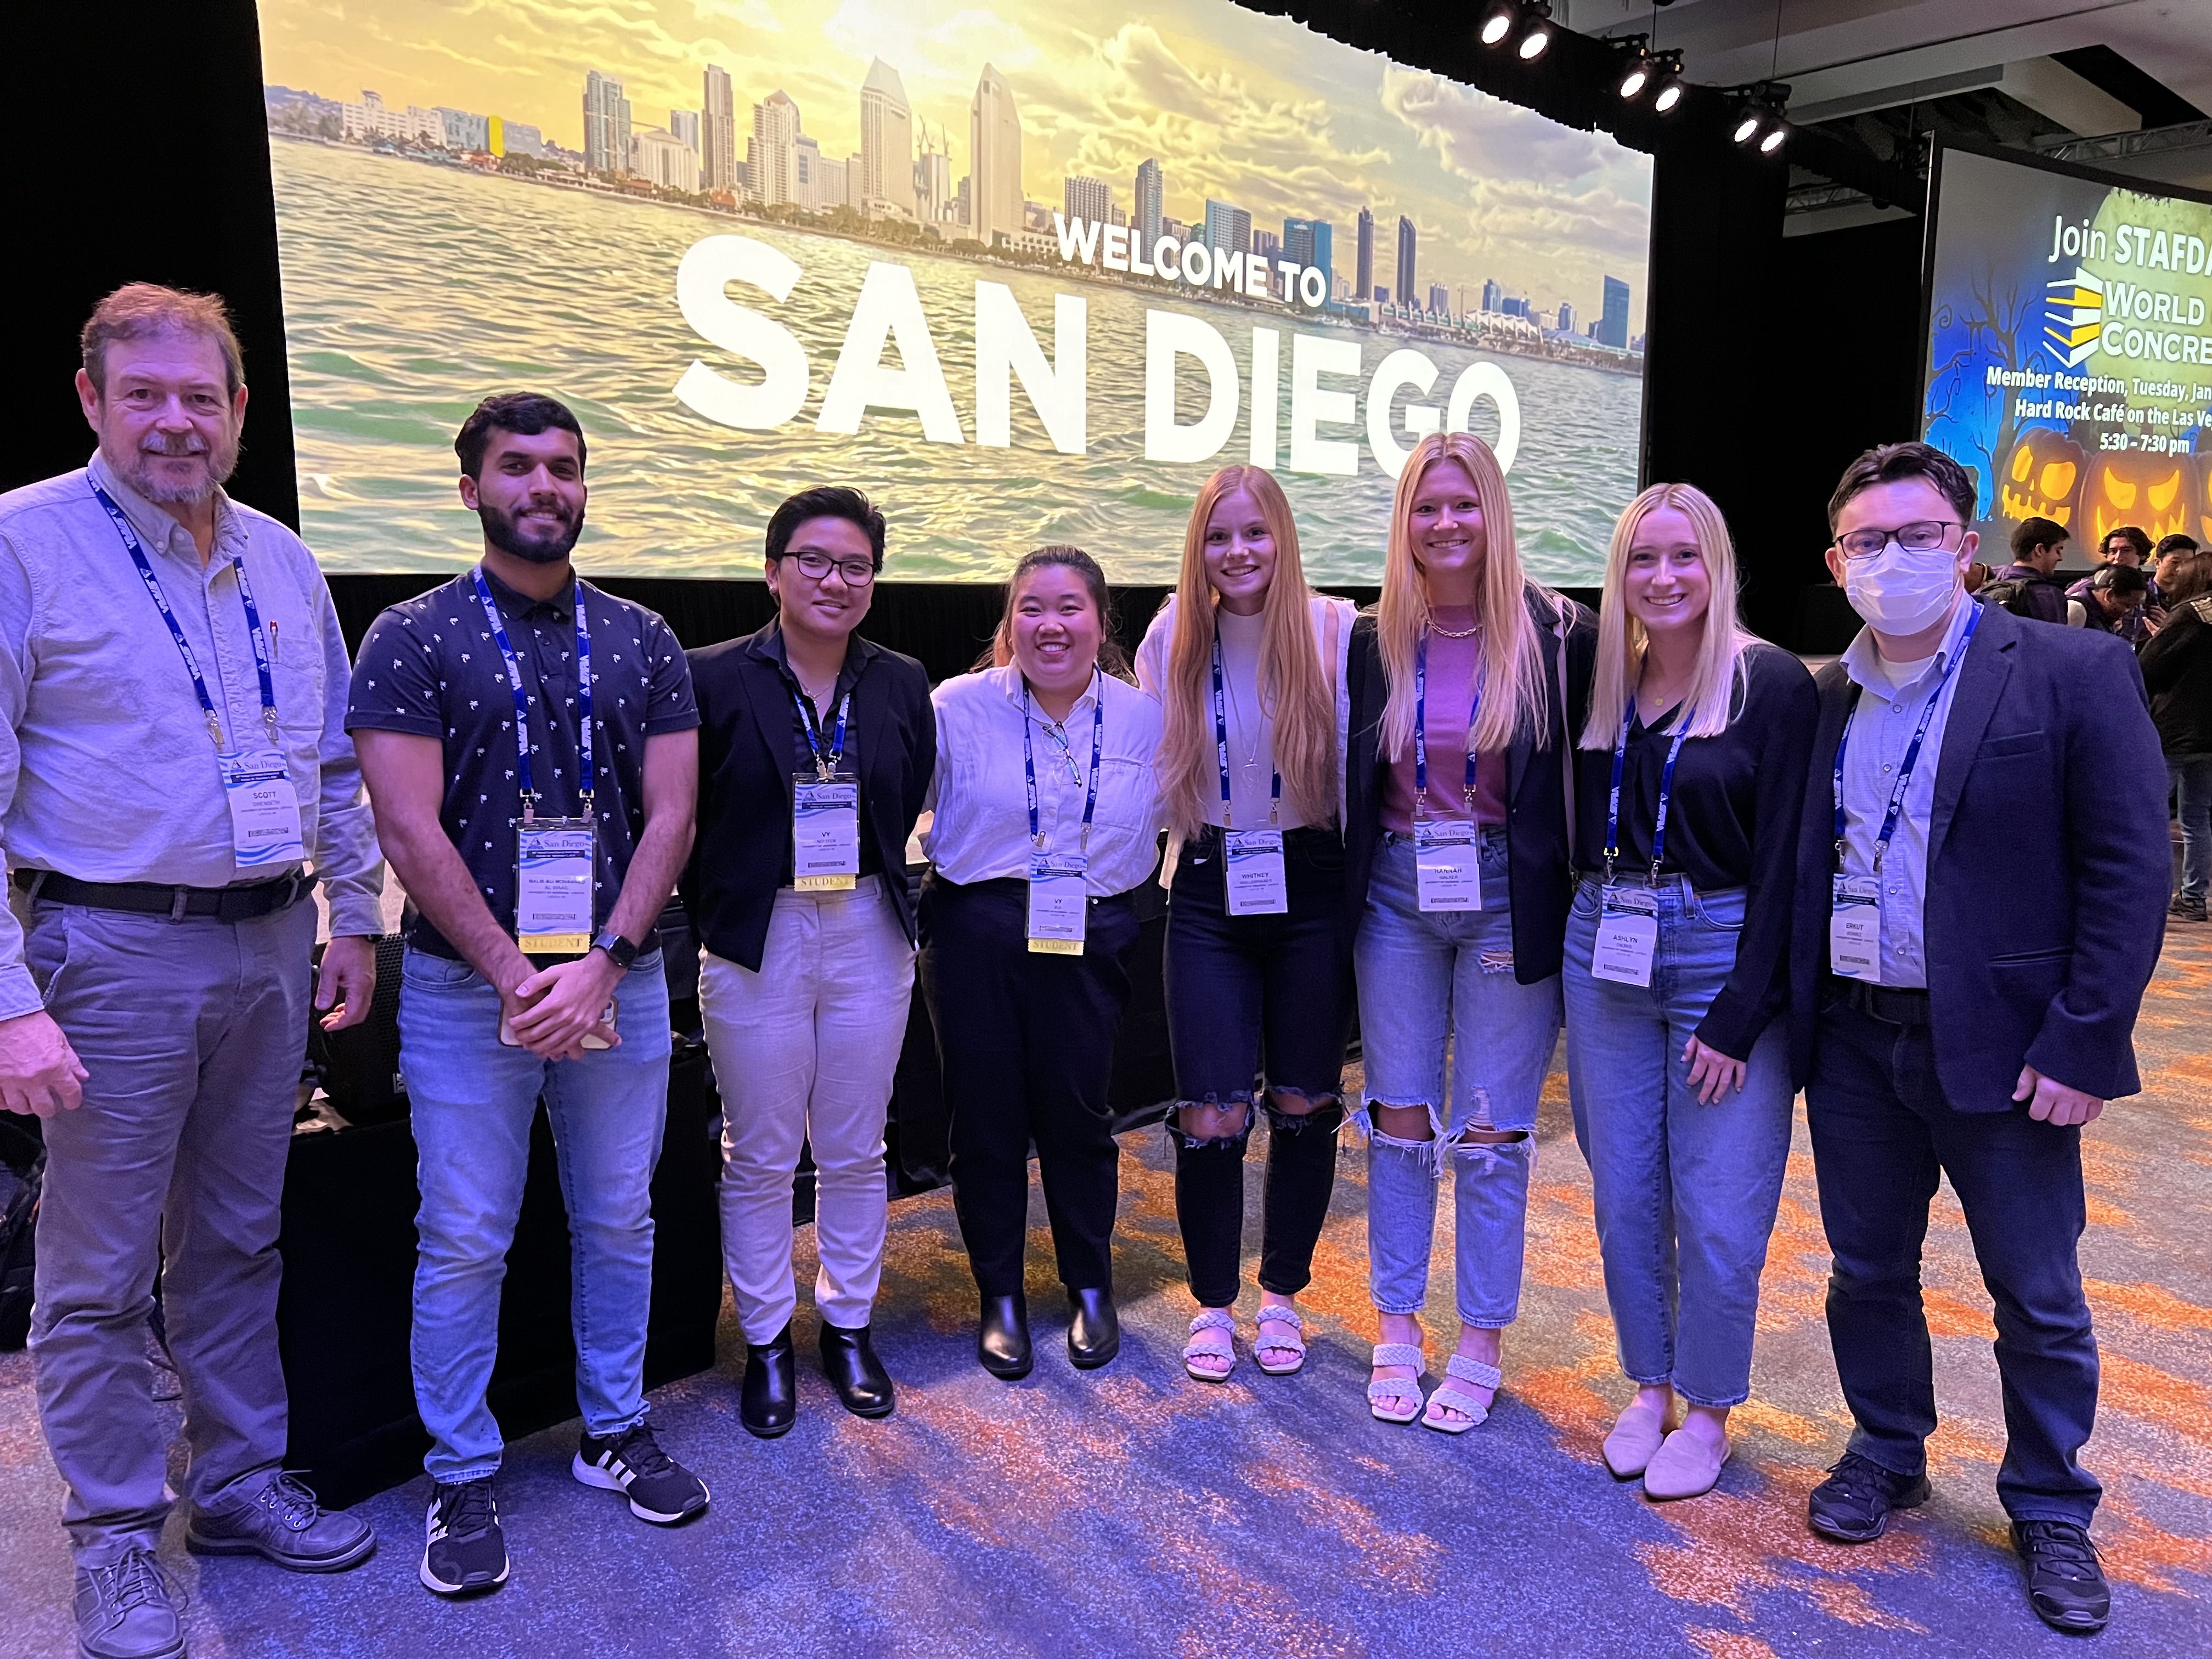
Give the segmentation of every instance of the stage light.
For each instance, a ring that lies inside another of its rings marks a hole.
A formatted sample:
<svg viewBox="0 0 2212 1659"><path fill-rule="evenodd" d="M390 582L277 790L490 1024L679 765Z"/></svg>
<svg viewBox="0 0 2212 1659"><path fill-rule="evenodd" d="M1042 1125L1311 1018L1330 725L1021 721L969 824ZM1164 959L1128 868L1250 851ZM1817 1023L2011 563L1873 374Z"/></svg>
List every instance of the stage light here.
<svg viewBox="0 0 2212 1659"><path fill-rule="evenodd" d="M1539 24L1531 27L1523 37L1517 48L1518 56L1524 61L1532 61L1545 52L1549 42L1549 30L1547 25Z"/></svg>
<svg viewBox="0 0 2212 1659"><path fill-rule="evenodd" d="M1624 70L1617 88L1619 95L1625 100L1632 100L1639 96L1653 79L1655 65L1649 53L1642 45L1638 44Z"/></svg>
<svg viewBox="0 0 2212 1659"><path fill-rule="evenodd" d="M1500 43L1511 30L1517 17L1517 9L1507 0L1497 0L1486 15L1480 30L1480 40L1485 46L1495 46Z"/></svg>
<svg viewBox="0 0 2212 1659"><path fill-rule="evenodd" d="M1668 113L1678 106L1684 95L1685 85L1680 77L1681 62L1680 51L1670 51L1657 54L1653 62L1653 71L1658 81L1658 88L1654 97L1653 106L1659 114Z"/></svg>
<svg viewBox="0 0 2212 1659"><path fill-rule="evenodd" d="M1787 129L1785 124L1777 121L1770 126L1765 137L1760 140L1759 147L1762 154L1771 155L1780 148L1786 139Z"/></svg>
<svg viewBox="0 0 2212 1659"><path fill-rule="evenodd" d="M1764 111L1756 104L1747 100L1739 108L1731 134L1732 141L1738 144L1748 143L1759 131L1763 124Z"/></svg>

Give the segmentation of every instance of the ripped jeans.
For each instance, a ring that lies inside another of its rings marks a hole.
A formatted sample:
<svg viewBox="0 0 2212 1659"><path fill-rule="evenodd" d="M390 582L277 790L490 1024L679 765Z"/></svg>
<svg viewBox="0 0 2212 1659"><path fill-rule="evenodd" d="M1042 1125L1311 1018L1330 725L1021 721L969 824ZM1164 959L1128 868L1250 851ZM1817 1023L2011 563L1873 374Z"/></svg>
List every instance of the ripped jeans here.
<svg viewBox="0 0 2212 1659"><path fill-rule="evenodd" d="M1237 1301L1240 1283L1246 1147L1258 1110L1269 1119L1259 1280L1264 1292L1294 1296L1310 1284L1312 1259L1334 1188L1350 987L1338 939L1343 876L1342 841L1333 826L1293 829L1285 837L1287 912L1236 916L1225 913L1220 832L1212 829L1185 844L1171 889L1164 961L1169 1031L1179 1105L1242 1106L1242 1130L1207 1139L1185 1134L1172 1114L1164 1125L1176 1153L1176 1204L1193 1295L1201 1307L1228 1308ZM1267 1094L1279 1092L1316 1103L1310 1113L1284 1113Z"/></svg>
<svg viewBox="0 0 2212 1659"><path fill-rule="evenodd" d="M1528 985L1514 977L1506 831L1486 826L1480 834L1481 911L1425 914L1419 908L1412 837L1386 833L1377 850L1354 955L1365 1073L1361 1126L1369 1131L1369 1233L1371 1298L1380 1312L1412 1315L1425 1304L1439 1181L1449 1174L1454 1189L1456 1307L1464 1325L1501 1329L1516 1318L1539 1097L1561 1025L1561 981L1557 975ZM1375 1131L1370 1111L1374 1106L1427 1106L1435 1136L1410 1141ZM1493 1143L1463 1139L1468 1128L1517 1132L1518 1138Z"/></svg>

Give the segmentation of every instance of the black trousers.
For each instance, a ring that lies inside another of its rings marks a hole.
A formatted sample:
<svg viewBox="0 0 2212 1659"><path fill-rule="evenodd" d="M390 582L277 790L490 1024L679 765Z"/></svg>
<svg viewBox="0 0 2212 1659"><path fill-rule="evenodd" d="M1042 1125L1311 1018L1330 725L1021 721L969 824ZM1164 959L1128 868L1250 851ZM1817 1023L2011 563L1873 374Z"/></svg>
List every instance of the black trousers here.
<svg viewBox="0 0 2212 1659"><path fill-rule="evenodd" d="M1312 1255L1329 1206L1336 1167L1336 1132L1345 1119L1340 1095L1351 1001L1349 965L1339 939L1344 851L1334 830L1307 827L1285 835L1286 913L1236 916L1226 913L1221 833L1212 829L1185 844L1170 895L1164 962L1169 1028L1179 1104L1243 1105L1267 1111L1270 1122L1259 1281L1264 1291L1293 1296L1310 1284ZM1184 1134L1172 1116L1165 1126L1176 1152L1177 1212L1194 1297L1202 1307L1229 1308L1238 1297L1244 1212L1243 1169L1252 1117L1241 1133L1206 1139ZM1309 1114L1281 1113L1271 1101L1251 1106L1264 1072L1264 1090L1296 1094L1317 1103Z"/></svg>
<svg viewBox="0 0 2212 1659"><path fill-rule="evenodd" d="M1850 1449L1907 1477L1923 1472L1925 1441L1937 1426L1930 1339L1922 1299L1921 1264L1930 1201L1944 1174L1959 1196L1993 1309L2008 1445L1996 1485L2011 1517L2089 1523L2102 1489L2076 1459L2093 1431L2100 1370L2075 1249L2086 1219L2078 1129L2033 1121L2024 1107L1960 1112L1946 1099L1935 1070L1932 1036L1925 1026L1892 1024L1824 996L1806 1100L1823 1219L1834 1260L1826 1310L1840 1382L1856 1423Z"/></svg>
<svg viewBox="0 0 2212 1659"><path fill-rule="evenodd" d="M1111 1288L1110 1243L1118 1195L1118 1147L1111 1134L1108 1094L1115 1048L1130 987L1123 960L1139 930L1130 895L1091 900L1082 956L1030 953L1025 942L1027 884L1016 880L954 884L932 872L925 881L919 915L921 979L935 1026L950 1121L951 1169L957 1213L979 1291L985 1296L1009 1296L1023 1290L1030 1145L1034 1139L1061 1281L1071 1289Z"/></svg>

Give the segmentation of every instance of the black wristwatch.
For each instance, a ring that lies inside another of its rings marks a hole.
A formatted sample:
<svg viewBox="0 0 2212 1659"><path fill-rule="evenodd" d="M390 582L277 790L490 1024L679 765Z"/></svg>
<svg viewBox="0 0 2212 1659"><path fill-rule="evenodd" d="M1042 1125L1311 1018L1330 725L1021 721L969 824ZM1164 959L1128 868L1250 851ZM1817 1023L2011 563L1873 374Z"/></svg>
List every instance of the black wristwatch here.
<svg viewBox="0 0 2212 1659"><path fill-rule="evenodd" d="M618 969L626 972L631 968L637 957L639 947L610 927L603 932L592 940L591 948L604 951Z"/></svg>

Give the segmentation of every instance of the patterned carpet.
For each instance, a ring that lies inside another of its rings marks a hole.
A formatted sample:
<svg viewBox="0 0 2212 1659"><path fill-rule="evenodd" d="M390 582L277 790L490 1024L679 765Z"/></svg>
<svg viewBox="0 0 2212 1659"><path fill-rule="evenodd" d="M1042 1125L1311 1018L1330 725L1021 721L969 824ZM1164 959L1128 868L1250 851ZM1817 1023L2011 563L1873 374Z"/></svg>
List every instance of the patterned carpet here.
<svg viewBox="0 0 2212 1659"><path fill-rule="evenodd" d="M662 1439L710 1480L715 1505L694 1526L657 1534L566 1474L574 1430L553 1430L512 1448L501 1491L515 1579L489 1600L445 1606L417 1585L422 1483L370 1501L386 1547L367 1567L334 1580L292 1579L260 1563L187 1557L175 1522L163 1555L189 1593L195 1655L638 1654L1375 1656L1489 1652L1707 1656L2056 1654L2069 1644L2029 1613L1990 1483L2002 1439L1989 1313L1955 1203L1939 1200L1927 1274L1946 1422L1931 1449L1936 1498L1875 1544L1853 1550L1809 1535L1802 1501L1846 1433L1820 1312L1826 1264L1802 1121L1765 1284L1753 1401L1735 1413L1739 1452L1715 1495L1660 1509L1606 1475L1597 1447L1626 1390L1615 1371L1583 1170L1556 1075L1546 1098L1522 1320L1506 1337L1506 1390L1490 1424L1461 1438L1371 1421L1361 1397L1373 1319L1366 1302L1361 1149L1350 1145L1310 1299L1315 1350L1302 1376L1263 1378L1249 1361L1249 1292L1237 1374L1225 1387L1186 1381L1177 1358L1186 1319L1167 1146L1157 1130L1128 1139L1118 1264L1127 1334L1121 1359L1097 1374L1067 1367L1037 1206L1030 1285L1041 1364L1020 1385L991 1380L969 1358L973 1298L945 1194L896 1209L878 1340L904 1389L896 1416L876 1424L845 1417L817 1371L804 1364L799 1425L780 1442L753 1441L736 1421L739 1347L726 1320L721 1367L655 1397ZM2091 1229L2083 1254L2104 1349L2103 1407L2088 1462L2109 1489L2096 1530L2117 1589L2106 1655L2212 1651L2212 929L2179 929L2152 991L2140 1037L2148 1093L2111 1111L2087 1138ZM0 1358L0 1656L70 1653L58 1486L38 1435L27 1359ZM1435 1367L1455 1336L1447 1311L1431 1328Z"/></svg>

